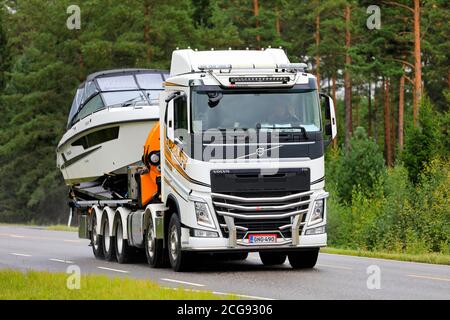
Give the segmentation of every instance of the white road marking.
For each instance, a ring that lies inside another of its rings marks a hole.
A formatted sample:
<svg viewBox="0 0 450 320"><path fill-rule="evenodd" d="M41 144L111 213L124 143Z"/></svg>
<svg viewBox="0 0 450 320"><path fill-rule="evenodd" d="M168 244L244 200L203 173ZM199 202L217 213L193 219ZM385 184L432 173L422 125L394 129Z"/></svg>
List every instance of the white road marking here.
<svg viewBox="0 0 450 320"><path fill-rule="evenodd" d="M32 256L28 254L16 253L11 253L11 255L25 257L30 257Z"/></svg>
<svg viewBox="0 0 450 320"><path fill-rule="evenodd" d="M417 278L427 279L434 280L450 282L450 278L442 278L433 276L421 275L410 274L406 276Z"/></svg>
<svg viewBox="0 0 450 320"><path fill-rule="evenodd" d="M50 261L57 262L65 263L69 264L73 264L74 262L68 260L64 260L52 258L53 259L49 259Z"/></svg>
<svg viewBox="0 0 450 320"><path fill-rule="evenodd" d="M164 278L163 278L160 280L165 281L177 283L189 285L194 286L200 287L204 287L206 285L201 284L188 282L179 280Z"/></svg>
<svg viewBox="0 0 450 320"><path fill-rule="evenodd" d="M345 266L330 265L326 264L317 264L317 266L322 267L320 266L326 267L340 269L349 270L353 270L353 268Z"/></svg>
<svg viewBox="0 0 450 320"><path fill-rule="evenodd" d="M62 240L65 242L78 243L82 241L80 240L71 240L66 239Z"/></svg>
<svg viewBox="0 0 450 320"><path fill-rule="evenodd" d="M125 273L129 273L129 271L122 270L109 268L105 267L96 267L103 270L113 271L114 272Z"/></svg>
<svg viewBox="0 0 450 320"><path fill-rule="evenodd" d="M10 234L9 236L13 238L25 238L25 236L21 235Z"/></svg>

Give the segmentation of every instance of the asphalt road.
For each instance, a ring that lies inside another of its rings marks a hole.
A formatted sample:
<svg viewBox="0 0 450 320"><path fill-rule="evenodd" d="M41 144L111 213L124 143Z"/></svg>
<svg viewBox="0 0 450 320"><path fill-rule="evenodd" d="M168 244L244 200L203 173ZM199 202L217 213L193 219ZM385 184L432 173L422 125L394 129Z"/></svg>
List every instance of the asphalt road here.
<svg viewBox="0 0 450 320"><path fill-rule="evenodd" d="M262 265L257 254L250 254L247 260L240 262L206 261L192 272L176 273L169 269L152 269L142 259L131 264L121 264L94 259L88 240L78 239L76 233L70 232L49 231L34 227L20 227L0 226L0 268L27 270L42 270L54 272L66 272L67 267L73 264L78 265L83 273L149 279L157 282L166 287L180 287L212 291L218 293L231 293L240 295L244 298L257 299L446 299L450 299L450 266L416 263L328 254L320 254L316 267L311 270L292 270L287 262L281 267L266 267ZM372 287L378 283L373 277L374 270L380 274L379 289Z"/></svg>

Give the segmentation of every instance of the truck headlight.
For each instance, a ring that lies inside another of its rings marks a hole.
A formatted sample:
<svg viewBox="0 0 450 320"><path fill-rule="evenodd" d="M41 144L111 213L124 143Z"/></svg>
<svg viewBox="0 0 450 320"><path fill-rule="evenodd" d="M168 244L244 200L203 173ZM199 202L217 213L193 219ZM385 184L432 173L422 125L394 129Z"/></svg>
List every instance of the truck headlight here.
<svg viewBox="0 0 450 320"><path fill-rule="evenodd" d="M309 221L309 225L312 225L320 222L323 221L324 209L325 200L324 199L320 199L315 201L312 213Z"/></svg>
<svg viewBox="0 0 450 320"><path fill-rule="evenodd" d="M211 217L207 204L203 202L194 202L196 217L198 225L214 228L214 224Z"/></svg>

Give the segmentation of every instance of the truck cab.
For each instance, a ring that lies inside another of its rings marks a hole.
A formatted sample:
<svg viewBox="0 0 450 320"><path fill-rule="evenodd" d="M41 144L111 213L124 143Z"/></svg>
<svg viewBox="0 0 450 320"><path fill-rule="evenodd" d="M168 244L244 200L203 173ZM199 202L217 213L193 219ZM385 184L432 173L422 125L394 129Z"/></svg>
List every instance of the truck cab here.
<svg viewBox="0 0 450 320"><path fill-rule="evenodd" d="M269 265L284 263L287 257L294 268L310 268L315 265L319 249L327 244L326 224L327 220L324 169L324 149L336 135L336 121L333 100L328 96L320 94L316 78L307 72L305 64L291 63L282 49L212 51L196 51L189 49L173 51L170 75L165 84L165 90L160 97L160 139L161 201L165 207L163 223L165 227L162 247L167 249L168 258L174 270L182 270L188 265L194 253L234 253L244 258L248 252L259 252L262 261Z"/></svg>

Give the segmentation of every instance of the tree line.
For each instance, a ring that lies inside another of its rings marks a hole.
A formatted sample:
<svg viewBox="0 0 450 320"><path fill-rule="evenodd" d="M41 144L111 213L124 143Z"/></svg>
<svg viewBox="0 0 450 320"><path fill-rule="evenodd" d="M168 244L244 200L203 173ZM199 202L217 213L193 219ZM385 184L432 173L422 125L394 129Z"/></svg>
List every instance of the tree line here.
<svg viewBox="0 0 450 320"><path fill-rule="evenodd" d="M448 113L450 80L448 0L399 0L395 1L317 0L306 1L284 0L80 0L81 25L79 31L66 28L67 9L74 1L0 0L0 220L45 222L65 219L66 188L55 165L55 148L64 131L70 104L78 84L90 73L104 69L134 67L169 69L172 50L177 48L220 49L262 49L272 47L284 47L292 62L307 62L310 72L316 75L321 88L333 97L338 117L339 135L334 142L333 152L352 153L351 142L357 127L364 127L367 135L381 151L385 166L392 167L401 160L410 164L413 180L433 157L426 155L421 158L416 149L422 135L428 136L420 122L421 108L425 100L431 107L432 129L441 132L438 138L425 141L439 144L438 155L448 152ZM378 22L371 25L367 20Z"/></svg>

